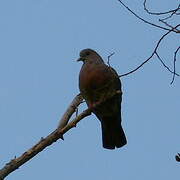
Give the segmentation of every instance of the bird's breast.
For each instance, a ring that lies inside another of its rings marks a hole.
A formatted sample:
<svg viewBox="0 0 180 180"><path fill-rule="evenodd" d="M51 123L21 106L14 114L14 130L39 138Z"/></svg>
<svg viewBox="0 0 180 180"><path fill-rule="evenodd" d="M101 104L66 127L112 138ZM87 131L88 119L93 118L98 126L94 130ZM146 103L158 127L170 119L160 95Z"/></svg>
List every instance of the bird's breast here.
<svg viewBox="0 0 180 180"><path fill-rule="evenodd" d="M95 103L102 99L106 94L107 91L108 93L108 87L105 86L109 85L108 66L107 69L105 65L98 65L96 64L95 66L91 65L86 66L85 64L81 69L79 77L79 89L87 103L88 104L90 105Z"/></svg>
<svg viewBox="0 0 180 180"><path fill-rule="evenodd" d="M101 87L105 84L106 84L107 78L106 72L102 71L102 69L97 66L95 67L91 66L93 67L82 67L81 72L80 70L79 80L79 84L80 90L84 91L85 90L93 91Z"/></svg>

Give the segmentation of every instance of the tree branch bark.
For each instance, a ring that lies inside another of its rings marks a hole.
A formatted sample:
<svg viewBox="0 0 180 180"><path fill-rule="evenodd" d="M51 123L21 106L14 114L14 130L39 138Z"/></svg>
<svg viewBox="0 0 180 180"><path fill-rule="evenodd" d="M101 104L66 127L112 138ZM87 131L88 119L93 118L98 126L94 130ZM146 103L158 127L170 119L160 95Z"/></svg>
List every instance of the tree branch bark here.
<svg viewBox="0 0 180 180"><path fill-rule="evenodd" d="M113 93L109 96L102 100L102 101L95 104L94 107L88 108L81 113L75 118L66 125L63 127L64 124L68 122L72 115L75 110L82 101L83 100L81 95L79 94L74 98L72 102L67 109L65 114L63 116L57 129L50 134L46 137L45 138L41 138L41 140L31 148L25 152L19 157L11 160L0 170L0 180L4 180L4 178L17 169L22 165L31 159L40 152L50 145L55 142L59 139L62 139L63 141L63 135L68 131L74 127L76 127L76 124L82 119L90 115L91 115L92 110L97 107L102 103L106 101L116 95L121 93L123 92L117 91L114 93Z"/></svg>
<svg viewBox="0 0 180 180"><path fill-rule="evenodd" d="M78 106L82 103L83 99L82 95L80 94L78 94L73 100L69 106L59 122L58 128L62 129L62 128L66 126L73 113L76 111Z"/></svg>
<svg viewBox="0 0 180 180"><path fill-rule="evenodd" d="M0 180L2 180L12 172L19 168L22 165L31 159L40 152L50 145L55 142L59 139L63 139L63 135L72 128L75 127L78 122L82 119L91 114L92 109L87 109L81 113L68 124L67 123L71 117L73 113L78 106L82 101L82 96L79 94L74 98L72 102L67 109L62 118L58 128L46 137L45 138L41 138L41 140L31 148L25 152L19 157L11 160L0 170Z"/></svg>

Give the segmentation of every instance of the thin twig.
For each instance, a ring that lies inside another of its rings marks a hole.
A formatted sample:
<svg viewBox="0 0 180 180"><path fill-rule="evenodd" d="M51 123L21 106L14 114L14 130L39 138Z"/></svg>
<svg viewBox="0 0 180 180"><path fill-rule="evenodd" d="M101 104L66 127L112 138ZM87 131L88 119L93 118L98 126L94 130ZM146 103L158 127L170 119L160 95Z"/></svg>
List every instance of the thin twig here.
<svg viewBox="0 0 180 180"><path fill-rule="evenodd" d="M118 0L124 7L136 17L145 23L151 25L155 27L160 28L164 30L170 31L170 30L177 33L180 33L180 32L175 29L171 30L171 29L160 26L150 22L142 18L134 12L120 0Z"/></svg>
<svg viewBox="0 0 180 180"><path fill-rule="evenodd" d="M108 60L107 63L110 68L111 66L110 65L110 61L111 55L112 57L115 53L114 52L112 53L108 56Z"/></svg>
<svg viewBox="0 0 180 180"><path fill-rule="evenodd" d="M174 64L173 67L174 65L173 75L171 83L172 85L175 79L176 71L176 66L177 54L180 49L180 45L176 50L174 54L174 62L173 60Z"/></svg>
<svg viewBox="0 0 180 180"><path fill-rule="evenodd" d="M172 28L174 27L162 19L159 19L160 22L171 28ZM180 31L178 29L175 30Z"/></svg>
<svg viewBox="0 0 180 180"><path fill-rule="evenodd" d="M174 74L178 76L180 76L180 75L175 72L174 72L166 65L157 52L155 52L155 53L157 57L165 68L170 72L173 74Z"/></svg>
<svg viewBox="0 0 180 180"><path fill-rule="evenodd" d="M65 127L65 124L66 126L68 122L73 113L77 111L76 110L80 103L82 103L83 99L82 95L80 94L76 96L71 103L64 114L59 122L58 128L63 129L61 128Z"/></svg>
<svg viewBox="0 0 180 180"><path fill-rule="evenodd" d="M148 0L144 0L143 7L144 5L144 9L148 14L155 15L163 15L171 13L175 13L179 10L180 6L180 3L176 9L171 10L163 12L153 12L149 11L146 5L147 1Z"/></svg>
<svg viewBox="0 0 180 180"><path fill-rule="evenodd" d="M178 11L180 10L180 4L179 4L177 9L173 10L175 11L170 14L170 15L163 19L161 20L166 20L170 19L173 15L179 15Z"/></svg>
<svg viewBox="0 0 180 180"><path fill-rule="evenodd" d="M121 77L126 76L132 73L133 73L139 69L151 59L155 54L156 53L159 46L161 42L167 35L173 31L173 29L174 29L180 26L180 24L178 24L178 25L170 30L161 37L157 43L155 48L152 54L142 63L137 67L131 71L127 73L126 73L118 76Z"/></svg>
<svg viewBox="0 0 180 180"><path fill-rule="evenodd" d="M144 4L143 2L144 9L148 14L153 15L159 16L160 15L164 15L171 14L166 17L158 20L161 22L167 26L167 27L172 28L174 27L172 26L168 23L166 21L164 21L173 17L173 15L179 15L177 13L180 9L180 3L176 9L171 10L164 12L152 12L149 10L148 9L146 5L147 0L144 0ZM178 34L179 32L179 30L177 29L175 29Z"/></svg>

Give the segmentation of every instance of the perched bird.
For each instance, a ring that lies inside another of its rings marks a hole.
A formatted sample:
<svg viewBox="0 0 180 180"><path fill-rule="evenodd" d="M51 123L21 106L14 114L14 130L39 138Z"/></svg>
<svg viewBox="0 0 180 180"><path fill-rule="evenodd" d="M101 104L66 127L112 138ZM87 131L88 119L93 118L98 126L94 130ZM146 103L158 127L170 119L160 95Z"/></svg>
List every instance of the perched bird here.
<svg viewBox="0 0 180 180"><path fill-rule="evenodd" d="M121 125L121 104L122 98L121 83L117 73L114 69L106 65L101 57L98 53L91 49L85 49L80 52L80 58L76 61L82 61L83 63L79 76L79 87L80 91L88 106L91 107L93 112L101 122L103 147L109 149L115 149L115 147L119 148L123 146L127 143L125 135ZM99 103L99 105L96 104Z"/></svg>

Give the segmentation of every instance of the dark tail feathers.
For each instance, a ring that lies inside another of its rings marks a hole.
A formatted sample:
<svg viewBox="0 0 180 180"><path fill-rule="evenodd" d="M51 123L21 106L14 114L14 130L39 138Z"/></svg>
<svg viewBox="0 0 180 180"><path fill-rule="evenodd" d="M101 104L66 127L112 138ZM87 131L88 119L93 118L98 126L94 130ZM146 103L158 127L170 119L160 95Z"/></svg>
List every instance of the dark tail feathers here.
<svg viewBox="0 0 180 180"><path fill-rule="evenodd" d="M101 121L102 131L102 135L103 147L107 149L115 149L115 147L119 148L125 145L127 142L125 135L125 134L119 121L120 120L108 119L103 119L103 121Z"/></svg>

